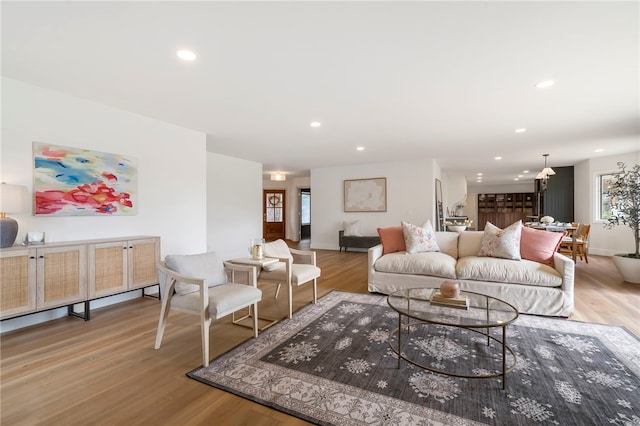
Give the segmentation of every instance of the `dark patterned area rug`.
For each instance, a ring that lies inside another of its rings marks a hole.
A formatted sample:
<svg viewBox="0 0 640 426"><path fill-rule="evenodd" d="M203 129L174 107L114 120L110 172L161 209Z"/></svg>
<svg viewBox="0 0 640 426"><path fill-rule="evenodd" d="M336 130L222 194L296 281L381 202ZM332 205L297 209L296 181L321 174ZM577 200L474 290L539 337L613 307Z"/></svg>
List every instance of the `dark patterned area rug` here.
<svg viewBox="0 0 640 426"><path fill-rule="evenodd" d="M398 370L397 357L388 346L389 330L397 328L398 314L387 306L386 296L348 293L334 291L296 313L293 319L282 322L212 361L209 367L195 369L187 374L191 378L314 423L329 425L470 425L477 424L510 425L548 424L557 425L640 425L640 340L624 328L523 315L507 329L508 341L517 356L516 368L507 375L507 390L502 390L501 378L460 378L431 373L404 360ZM488 347L486 337L467 330L430 326L412 328L405 347L407 355L420 358L423 363L439 369L469 371L471 375L489 375L501 368L502 356L495 343Z"/></svg>

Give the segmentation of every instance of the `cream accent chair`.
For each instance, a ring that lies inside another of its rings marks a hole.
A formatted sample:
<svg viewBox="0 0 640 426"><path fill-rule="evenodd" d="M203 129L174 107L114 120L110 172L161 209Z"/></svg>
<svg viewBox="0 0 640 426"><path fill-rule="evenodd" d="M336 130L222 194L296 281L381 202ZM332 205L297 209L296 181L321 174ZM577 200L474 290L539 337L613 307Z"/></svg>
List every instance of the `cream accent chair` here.
<svg viewBox="0 0 640 426"><path fill-rule="evenodd" d="M288 296L289 308L288 319L292 318L292 292L294 286L299 286L308 282L313 282L313 303L317 302L317 280L321 274L321 270L316 265L316 253L312 251L306 251L289 248L284 240L281 239L264 244L264 253L265 257L278 258L279 262L273 265L268 265L261 270L259 277L260 281L276 282L278 285L276 292L277 298L282 284L287 284L288 288ZM301 257L301 263L294 263L293 254Z"/></svg>
<svg viewBox="0 0 640 426"><path fill-rule="evenodd" d="M253 325L254 337L258 337L258 303L262 298L262 291L257 287L255 266L231 264L223 261L213 252L193 255L167 255L164 261L157 264L160 280L160 293L162 304L154 349L159 350L170 309L200 316L203 364L206 368L209 364L209 336L212 319L218 319L246 308L253 309ZM248 273L248 284L235 283L235 272ZM227 271L231 276L231 282L228 282Z"/></svg>

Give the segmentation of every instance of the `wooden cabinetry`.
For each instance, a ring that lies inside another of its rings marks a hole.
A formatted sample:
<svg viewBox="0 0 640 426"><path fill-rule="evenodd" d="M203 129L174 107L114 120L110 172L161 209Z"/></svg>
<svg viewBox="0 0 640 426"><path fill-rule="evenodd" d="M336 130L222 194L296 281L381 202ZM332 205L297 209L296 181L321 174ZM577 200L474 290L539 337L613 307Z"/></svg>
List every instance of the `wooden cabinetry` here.
<svg viewBox="0 0 640 426"><path fill-rule="evenodd" d="M20 248L15 250L1 250L0 255L0 279L1 283L0 306L0 318L8 317L71 304L86 300L86 247L82 245L71 245L59 247Z"/></svg>
<svg viewBox="0 0 640 426"><path fill-rule="evenodd" d="M519 220L528 221L536 210L536 195L533 191L529 193L510 193L488 194L478 194L478 230L483 230L487 221L499 227L503 228Z"/></svg>
<svg viewBox="0 0 640 426"><path fill-rule="evenodd" d="M157 284L156 263L160 256L160 249L159 238L152 237L122 241L113 241L89 244L89 297L94 298Z"/></svg>
<svg viewBox="0 0 640 426"><path fill-rule="evenodd" d="M130 237L130 238L51 243L35 247L14 246L0 250L0 319L3 319L63 306L67 306L97 298L158 284L156 264L160 257L160 239L156 237Z"/></svg>

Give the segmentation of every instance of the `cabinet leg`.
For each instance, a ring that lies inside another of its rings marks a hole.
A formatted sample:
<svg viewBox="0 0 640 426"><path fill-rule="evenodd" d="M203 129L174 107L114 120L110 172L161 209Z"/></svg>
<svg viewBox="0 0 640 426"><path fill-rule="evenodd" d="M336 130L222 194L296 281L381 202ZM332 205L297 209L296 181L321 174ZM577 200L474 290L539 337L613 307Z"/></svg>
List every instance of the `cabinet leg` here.
<svg viewBox="0 0 640 426"><path fill-rule="evenodd" d="M88 301L84 301L84 311L83 313L79 313L75 312L73 304L67 306L68 310L68 316L72 316L84 319L85 321L89 321L90 319L90 302Z"/></svg>

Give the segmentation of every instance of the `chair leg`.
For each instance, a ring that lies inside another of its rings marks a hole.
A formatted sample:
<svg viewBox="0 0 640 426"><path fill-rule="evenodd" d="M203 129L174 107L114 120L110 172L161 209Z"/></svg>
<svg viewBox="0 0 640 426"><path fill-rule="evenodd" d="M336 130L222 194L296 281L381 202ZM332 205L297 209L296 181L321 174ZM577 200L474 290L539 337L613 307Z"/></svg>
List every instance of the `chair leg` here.
<svg viewBox="0 0 640 426"><path fill-rule="evenodd" d="M316 304L317 302L317 279L313 279L313 303Z"/></svg>
<svg viewBox="0 0 640 426"><path fill-rule="evenodd" d="M281 287L281 283L279 283L278 282L277 287L274 298L276 299L278 298Z"/></svg>
<svg viewBox="0 0 640 426"><path fill-rule="evenodd" d="M257 338L259 329L258 328L258 303L256 303L252 306L254 307L253 312L254 310L253 321L253 325L254 337Z"/></svg>
<svg viewBox="0 0 640 426"><path fill-rule="evenodd" d="M293 289L292 284L289 284L289 292L288 296L289 306L289 314L288 318L291 319L292 317L292 304L293 306L292 297Z"/></svg>
<svg viewBox="0 0 640 426"><path fill-rule="evenodd" d="M588 249L585 247L583 247L583 249L585 261L588 264L589 263L588 258Z"/></svg>
<svg viewBox="0 0 640 426"><path fill-rule="evenodd" d="M201 325L202 350L203 360L203 366L208 368L209 364L209 334L211 321L211 318L203 318Z"/></svg>
<svg viewBox="0 0 640 426"><path fill-rule="evenodd" d="M154 348L156 350L160 348L168 316L170 309L170 301L171 297L165 297L162 301L162 305L159 319L156 337Z"/></svg>

